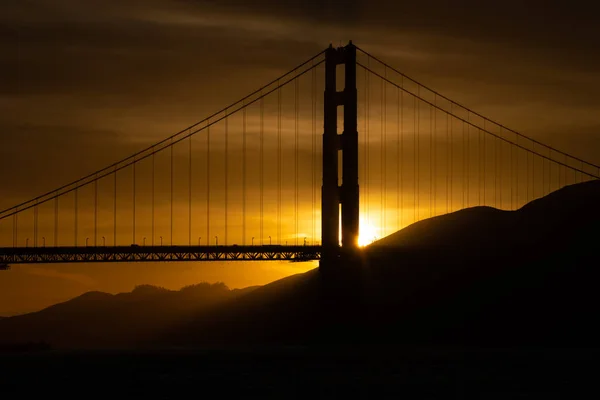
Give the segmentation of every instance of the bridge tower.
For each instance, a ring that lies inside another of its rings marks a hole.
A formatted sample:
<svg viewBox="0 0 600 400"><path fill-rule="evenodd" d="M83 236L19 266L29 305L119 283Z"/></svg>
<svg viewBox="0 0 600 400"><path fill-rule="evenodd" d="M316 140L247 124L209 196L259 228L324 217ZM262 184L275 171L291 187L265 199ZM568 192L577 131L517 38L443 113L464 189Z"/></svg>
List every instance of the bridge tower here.
<svg viewBox="0 0 600 400"><path fill-rule="evenodd" d="M336 263L342 254L351 255L358 247L359 221L358 149L356 68L356 48L351 41L346 47L334 48L330 45L326 51L325 62L324 122L322 162L323 166L322 203L322 251L320 267L324 269ZM336 86L338 65L344 65L344 89L338 92ZM339 135L337 123L339 106L343 106L343 132ZM339 181L340 175L338 159L341 150L342 159L341 186ZM342 237L341 248L339 241L340 217L340 205L341 207L341 225Z"/></svg>

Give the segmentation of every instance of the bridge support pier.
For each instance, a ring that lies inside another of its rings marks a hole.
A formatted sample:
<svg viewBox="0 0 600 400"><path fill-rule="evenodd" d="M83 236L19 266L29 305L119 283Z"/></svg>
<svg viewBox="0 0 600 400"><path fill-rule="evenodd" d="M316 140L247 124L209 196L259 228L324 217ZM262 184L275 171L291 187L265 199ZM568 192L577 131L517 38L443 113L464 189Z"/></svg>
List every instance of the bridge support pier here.
<svg viewBox="0 0 600 400"><path fill-rule="evenodd" d="M359 220L358 150L356 67L356 48L350 40L348 46L337 48L330 47L326 50L325 69L323 155L322 211L322 252L320 269L328 269L341 262L340 255L352 255L358 248ZM340 63L344 65L344 80L345 86L342 91L337 92L337 67ZM343 132L339 135L337 123L339 106L343 106ZM340 150L342 154L341 186L338 159ZM340 206L341 208L341 247L340 242Z"/></svg>

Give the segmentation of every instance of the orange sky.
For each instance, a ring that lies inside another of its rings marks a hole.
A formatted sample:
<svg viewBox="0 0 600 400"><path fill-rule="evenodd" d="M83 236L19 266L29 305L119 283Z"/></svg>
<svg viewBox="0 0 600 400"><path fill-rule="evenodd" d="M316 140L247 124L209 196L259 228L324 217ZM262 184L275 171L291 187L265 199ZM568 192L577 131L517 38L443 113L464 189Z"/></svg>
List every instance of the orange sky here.
<svg viewBox="0 0 600 400"><path fill-rule="evenodd" d="M277 5L258 4L251 9L242 1L209 2L152 0L127 2L109 1L40 0L35 4L11 1L0 4L0 61L7 72L0 88L0 205L2 209L73 180L139 150L231 103L326 47L331 41L336 45L351 40L416 79L510 127L595 163L600 162L598 98L600 60L594 50L599 34L584 10L531 7L525 2L505 2L501 5L474 4L449 9L443 1L436 7L380 5L375 2L349 1L342 10L337 4L284 1ZM260 284L308 268L301 264L263 265L118 265L22 266L0 274L0 315L29 311L94 289L113 292L129 290L136 284L149 283L174 288L204 280L221 280L233 287ZM413 221L416 207L422 217L429 216L429 195L426 176L418 206L414 203L411 182L412 154L408 153L399 164L390 145L388 162L394 173L403 165L403 187L398 191L394 174L389 173L385 213L381 213L381 189L378 93L373 89L369 178L361 189L369 191L369 208L361 210L365 221L382 235L382 221L387 221L386 233ZM313 122L309 96L303 97L300 115L299 193L301 233L312 237L314 218L318 237L318 210L313 210L313 191L311 151ZM247 236L257 236L258 194L257 154L258 108L248 111L249 158ZM203 136L193 140L193 241L205 236L205 184ZM180 170L175 186L177 241L187 242L188 153L185 141L175 152L175 167ZM168 227L168 157L157 155L156 240ZM276 161L269 157L276 135L275 97L266 99L265 140L265 190L276 197L274 180ZM293 238L293 153L283 156L283 240ZM239 144L232 133L240 129L241 116L231 118L230 201L240 203ZM112 241L112 181L100 182L100 235ZM118 234L126 245L132 240L126 187L131 172L122 172ZM222 187L211 188L211 232L223 238ZM283 141L293 136L293 87L284 91ZM139 228L134 241L150 240L148 203L137 205ZM211 143L213 185L222 182L222 141ZM445 212L446 166L436 169L436 211ZM61 239L68 242L71 230L70 198L61 203ZM137 169L139 195L148 198L149 164ZM318 74L316 133L321 131L322 68ZM455 184L449 209L462 207L463 188ZM10 221L0 221L0 241L12 243ZM443 128L434 135L440 154L446 151ZM277 229L272 218L265 220L263 239ZM408 152L412 130L409 120L402 127ZM310 94L310 74L301 80L301 94ZM82 222L91 220L90 203L82 206ZM265 209L271 218L275 199L267 195ZM386 130L395 131L394 111L390 111ZM239 226L230 228L230 241L239 241ZM80 244L93 234L82 227L79 236ZM472 185L469 206L480 203ZM503 204L510 204L505 181L502 191ZM222 123L212 131L215 138L224 129ZM239 223L239 216L232 211L228 220ZM428 174L425 148L422 174ZM473 152L472 179L477 179ZM364 127L359 121L359 132L364 135ZM526 201L522 190L519 203ZM23 230L21 240L30 235Z"/></svg>

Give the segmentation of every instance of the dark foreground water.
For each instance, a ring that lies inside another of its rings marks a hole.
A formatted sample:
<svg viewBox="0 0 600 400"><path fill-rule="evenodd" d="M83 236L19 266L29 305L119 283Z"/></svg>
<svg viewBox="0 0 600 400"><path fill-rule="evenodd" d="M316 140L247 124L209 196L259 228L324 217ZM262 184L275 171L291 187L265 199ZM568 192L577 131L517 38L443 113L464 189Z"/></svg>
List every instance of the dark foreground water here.
<svg viewBox="0 0 600 400"><path fill-rule="evenodd" d="M85 351L76 352L54 351L0 355L0 391L2 398L28 398L32 395L56 398L138 398L157 399L253 397L266 398L377 398L402 396L409 399L452 398L478 398L491 399L524 398L598 398L600 350L579 349L497 350L438 350L359 349L313 350L301 348L265 349L136 351Z"/></svg>

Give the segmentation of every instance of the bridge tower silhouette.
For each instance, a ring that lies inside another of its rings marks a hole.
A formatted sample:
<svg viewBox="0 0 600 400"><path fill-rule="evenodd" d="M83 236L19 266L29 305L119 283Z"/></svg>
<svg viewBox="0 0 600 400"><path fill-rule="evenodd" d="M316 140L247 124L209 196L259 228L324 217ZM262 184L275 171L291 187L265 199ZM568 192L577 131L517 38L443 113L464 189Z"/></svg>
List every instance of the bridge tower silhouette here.
<svg viewBox="0 0 600 400"><path fill-rule="evenodd" d="M323 171L322 200L322 250L321 267L336 262L336 258L340 255L339 235L340 225L340 207L341 209L341 251L350 254L358 250L359 224L359 170L357 97L356 76L356 48L351 41L344 47L334 48L330 45L325 54L324 130L322 159ZM337 91L337 68L340 64L344 66L344 87L342 91ZM343 106L343 132L338 134L338 109ZM342 167L340 172L338 159L340 150L342 154ZM340 173L342 182L339 186Z"/></svg>

